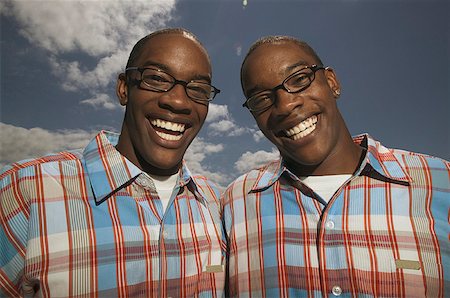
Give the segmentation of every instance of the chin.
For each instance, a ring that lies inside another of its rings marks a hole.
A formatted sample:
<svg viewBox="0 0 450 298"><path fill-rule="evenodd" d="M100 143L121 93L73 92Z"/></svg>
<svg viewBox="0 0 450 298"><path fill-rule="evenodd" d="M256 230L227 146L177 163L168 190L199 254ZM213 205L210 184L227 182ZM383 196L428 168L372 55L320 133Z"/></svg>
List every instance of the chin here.
<svg viewBox="0 0 450 298"><path fill-rule="evenodd" d="M283 158L287 160L291 163L301 166L316 166L320 164L324 159L325 158L321 155L314 154L316 156L312 156L312 154L304 153L305 152L299 153L291 152L287 154L284 152L282 153Z"/></svg>
<svg viewBox="0 0 450 298"><path fill-rule="evenodd" d="M168 155L163 154L159 155L156 155L159 157L155 158L150 158L146 160L148 164L152 165L152 167L163 170L169 170L179 166L182 161L183 157L183 155Z"/></svg>

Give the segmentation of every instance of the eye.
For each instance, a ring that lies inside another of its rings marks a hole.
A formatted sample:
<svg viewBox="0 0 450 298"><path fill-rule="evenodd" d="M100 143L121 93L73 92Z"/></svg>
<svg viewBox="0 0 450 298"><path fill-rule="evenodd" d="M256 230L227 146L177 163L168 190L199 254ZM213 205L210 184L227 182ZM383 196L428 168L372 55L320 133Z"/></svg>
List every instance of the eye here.
<svg viewBox="0 0 450 298"><path fill-rule="evenodd" d="M196 98L209 98L212 89L210 85L206 84L192 82L188 84L187 89L190 95Z"/></svg>
<svg viewBox="0 0 450 298"><path fill-rule="evenodd" d="M258 95L253 98L255 102L264 102L273 100L271 98L271 94L269 93L265 94Z"/></svg>
<svg viewBox="0 0 450 298"><path fill-rule="evenodd" d="M249 99L247 104L250 108L254 110L258 110L263 109L272 105L273 103L273 98L271 92L266 92L264 93L256 94Z"/></svg>
<svg viewBox="0 0 450 298"><path fill-rule="evenodd" d="M143 70L142 75L142 81L146 83L148 85L157 87L161 86L166 89L168 84L169 86L173 81L173 79L167 74L163 72L156 69L148 68Z"/></svg>
<svg viewBox="0 0 450 298"><path fill-rule="evenodd" d="M309 83L309 78L308 74L304 73L299 73L287 81L288 85L296 86L300 86Z"/></svg>
<svg viewBox="0 0 450 298"><path fill-rule="evenodd" d="M144 73L144 75L142 79L147 82L160 82L164 83L165 82L169 82L169 80L167 78L157 74L148 73Z"/></svg>

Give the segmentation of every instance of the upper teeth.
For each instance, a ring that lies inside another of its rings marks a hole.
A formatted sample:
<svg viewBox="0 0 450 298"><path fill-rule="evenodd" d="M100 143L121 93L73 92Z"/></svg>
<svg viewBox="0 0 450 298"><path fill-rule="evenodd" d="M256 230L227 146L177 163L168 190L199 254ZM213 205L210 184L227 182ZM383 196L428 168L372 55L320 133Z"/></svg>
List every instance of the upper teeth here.
<svg viewBox="0 0 450 298"><path fill-rule="evenodd" d="M162 120L160 119L153 119L155 120L151 120L151 124L154 126L162 128L167 130L179 132L184 132L185 128L185 124L176 123Z"/></svg>
<svg viewBox="0 0 450 298"><path fill-rule="evenodd" d="M294 136L301 133L303 133L299 136L302 137L307 134L308 134L313 131L317 122L317 116L315 115L311 117L310 117L293 127L285 131L286 135L289 137Z"/></svg>

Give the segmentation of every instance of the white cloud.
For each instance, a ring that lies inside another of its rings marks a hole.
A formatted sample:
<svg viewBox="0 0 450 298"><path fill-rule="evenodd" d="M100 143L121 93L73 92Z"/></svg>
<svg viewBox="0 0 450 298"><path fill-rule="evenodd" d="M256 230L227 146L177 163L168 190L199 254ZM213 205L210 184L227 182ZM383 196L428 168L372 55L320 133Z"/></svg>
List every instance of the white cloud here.
<svg viewBox="0 0 450 298"><path fill-rule="evenodd" d="M38 157L47 154L71 149L84 148L96 132L91 132L83 130L67 130L51 131L40 128L34 128L28 129L5 124L0 122L0 137L1 141L0 152L0 166L27 158Z"/></svg>
<svg viewBox="0 0 450 298"><path fill-rule="evenodd" d="M213 144L205 141L201 138L197 137L191 144L186 153L184 157L190 170L195 174L203 175L220 186L224 187L231 179L229 175L223 173L217 172L213 172L205 166L204 159L209 155L221 152L225 147L221 144Z"/></svg>
<svg viewBox="0 0 450 298"><path fill-rule="evenodd" d="M264 135L258 128L257 130L253 130L253 138L255 142L259 142L266 137Z"/></svg>
<svg viewBox="0 0 450 298"><path fill-rule="evenodd" d="M128 46L137 39L162 26L171 18L170 14L175 4L175 0L115 1L79 1L47 1L11 0L5 2L5 13L13 15L22 26L21 34L32 43L44 48L54 55L79 50L91 56L100 56L114 53L121 44Z"/></svg>
<svg viewBox="0 0 450 298"><path fill-rule="evenodd" d="M229 119L229 113L227 105L221 105L210 103L209 106L207 117L205 121L207 123L219 120L220 119Z"/></svg>
<svg viewBox="0 0 450 298"><path fill-rule="evenodd" d="M209 127L211 129L215 132L220 133L229 131L235 128L236 128L236 124L233 122L229 120L220 120L220 121L210 124Z"/></svg>
<svg viewBox="0 0 450 298"><path fill-rule="evenodd" d="M120 105L115 103L107 94L96 94L94 97L81 101L81 104L85 104L90 105L96 108L103 108L108 110L112 110L120 107Z"/></svg>
<svg viewBox="0 0 450 298"><path fill-rule="evenodd" d="M208 114L205 122L209 123L208 128L208 134L212 136L238 136L242 135L246 133L253 133L254 130L247 128L239 126L231 116L228 110L228 106L224 105L210 104Z"/></svg>
<svg viewBox="0 0 450 298"><path fill-rule="evenodd" d="M261 166L272 160L279 159L279 152L277 149L273 148L271 152L261 150L256 152L252 152L248 151L243 154L235 163L235 167L240 173L244 173L250 170Z"/></svg>
<svg viewBox="0 0 450 298"><path fill-rule="evenodd" d="M243 127L239 126L233 119L227 120L229 119L223 119L225 120L220 120L216 122L212 123L208 126L208 134L212 136L240 136L246 133L254 134L255 130L251 128Z"/></svg>
<svg viewBox="0 0 450 298"><path fill-rule="evenodd" d="M99 93L105 93L108 86L116 81L116 76L124 67L132 47L140 38L165 25L171 18L171 13L175 6L175 0L154 0L112 1L101 0L95 1L41 1L9 0L2 3L0 7L1 13L15 18L21 27L20 33L32 44L43 48L49 52L49 61L54 73L61 81L62 89L70 91L90 91L93 95ZM80 61L67 60L67 53L85 54L99 62L93 67L84 64Z"/></svg>

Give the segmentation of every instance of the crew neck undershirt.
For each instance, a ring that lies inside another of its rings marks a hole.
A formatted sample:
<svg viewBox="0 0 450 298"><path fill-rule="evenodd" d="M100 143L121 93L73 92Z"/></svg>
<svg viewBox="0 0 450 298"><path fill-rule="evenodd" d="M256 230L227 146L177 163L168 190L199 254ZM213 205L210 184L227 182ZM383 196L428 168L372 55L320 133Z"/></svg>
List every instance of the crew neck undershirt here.
<svg viewBox="0 0 450 298"><path fill-rule="evenodd" d="M168 176L161 176L151 175L147 174L152 180L155 186L158 195L160 199L163 206L163 211L164 213L166 209L171 197L173 190L175 187L179 174L180 173L175 173L174 175Z"/></svg>
<svg viewBox="0 0 450 298"><path fill-rule="evenodd" d="M316 176L300 177L301 181L319 195L322 199L328 203L334 194L352 175L350 174L345 174L343 175L332 175Z"/></svg>

